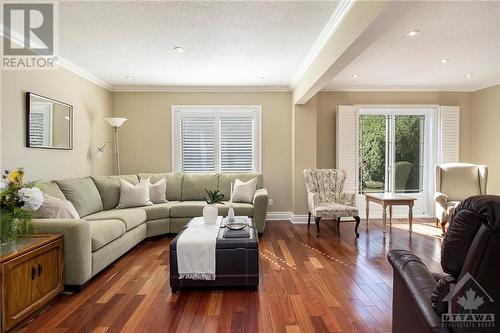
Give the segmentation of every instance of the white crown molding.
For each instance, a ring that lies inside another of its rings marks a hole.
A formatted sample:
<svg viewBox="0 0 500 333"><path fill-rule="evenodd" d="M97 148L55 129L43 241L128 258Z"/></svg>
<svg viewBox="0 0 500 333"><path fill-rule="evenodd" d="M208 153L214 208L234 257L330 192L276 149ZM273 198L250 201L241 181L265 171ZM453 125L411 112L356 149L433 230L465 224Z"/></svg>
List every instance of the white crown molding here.
<svg viewBox="0 0 500 333"><path fill-rule="evenodd" d="M356 0L341 0L335 10L311 48L306 55L302 62L293 76L289 87L293 90L301 78L313 62L326 43L336 31L351 8Z"/></svg>
<svg viewBox="0 0 500 333"><path fill-rule="evenodd" d="M383 87L379 86L352 87L346 88L324 88L319 92L473 92L494 86L500 84L500 81L492 81L473 87L469 88L449 86L438 86L434 87L424 86L387 86Z"/></svg>
<svg viewBox="0 0 500 333"><path fill-rule="evenodd" d="M288 86L146 86L137 86L131 85L129 86L113 86L112 91L115 92L175 92L179 93L184 92L291 92Z"/></svg>
<svg viewBox="0 0 500 333"><path fill-rule="evenodd" d="M54 55L55 62L58 66L62 67L85 79L102 87L108 90L112 91L112 85L100 79L96 76L89 72L77 66L63 57L57 54ZM24 36L14 31L11 31L10 37L5 34L5 27L0 23L0 35L4 38L9 38L13 42L19 45L24 45Z"/></svg>
<svg viewBox="0 0 500 333"><path fill-rule="evenodd" d="M64 58L57 55L56 58L56 64L77 75L110 91L113 91L113 86L107 82L99 78L93 74L85 70Z"/></svg>

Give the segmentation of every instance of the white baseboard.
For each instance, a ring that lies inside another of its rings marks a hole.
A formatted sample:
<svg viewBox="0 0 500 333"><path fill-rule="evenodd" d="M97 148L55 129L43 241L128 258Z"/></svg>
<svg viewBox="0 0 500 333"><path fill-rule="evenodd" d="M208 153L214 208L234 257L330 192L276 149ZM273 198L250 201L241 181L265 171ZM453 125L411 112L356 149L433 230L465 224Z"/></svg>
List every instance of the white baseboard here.
<svg viewBox="0 0 500 333"><path fill-rule="evenodd" d="M270 221L275 220L291 220L293 216L293 213L291 212L268 212L266 218L266 220Z"/></svg>
<svg viewBox="0 0 500 333"><path fill-rule="evenodd" d="M266 218L267 221L280 220L287 220L295 224L307 223L308 216L306 215L294 215L293 212L268 212Z"/></svg>
<svg viewBox="0 0 500 333"><path fill-rule="evenodd" d="M291 222L295 224L302 224L307 223L308 217L308 215L293 215Z"/></svg>

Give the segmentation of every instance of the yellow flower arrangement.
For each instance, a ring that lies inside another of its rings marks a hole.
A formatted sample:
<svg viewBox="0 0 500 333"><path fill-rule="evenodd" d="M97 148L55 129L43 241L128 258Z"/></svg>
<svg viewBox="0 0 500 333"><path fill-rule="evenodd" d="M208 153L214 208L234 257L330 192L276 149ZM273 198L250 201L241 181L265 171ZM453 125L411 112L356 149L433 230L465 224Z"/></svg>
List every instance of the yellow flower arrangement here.
<svg viewBox="0 0 500 333"><path fill-rule="evenodd" d="M24 174L24 170L20 168L13 170L7 175L7 179L12 183L18 185L19 185L22 183Z"/></svg>

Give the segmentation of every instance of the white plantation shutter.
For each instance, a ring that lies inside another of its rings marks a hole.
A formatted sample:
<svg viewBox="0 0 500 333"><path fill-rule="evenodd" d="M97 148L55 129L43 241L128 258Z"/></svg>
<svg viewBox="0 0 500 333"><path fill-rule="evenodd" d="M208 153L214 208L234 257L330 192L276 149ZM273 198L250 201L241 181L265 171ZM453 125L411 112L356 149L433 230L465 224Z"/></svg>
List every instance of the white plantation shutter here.
<svg viewBox="0 0 500 333"><path fill-rule="evenodd" d="M174 170L192 172L260 172L260 107L239 106L173 106L172 111L172 138L173 166Z"/></svg>
<svg viewBox="0 0 500 333"><path fill-rule="evenodd" d="M44 129L44 123L45 117L43 113L30 113L30 120L29 141L31 146L47 146L49 142L45 142Z"/></svg>
<svg viewBox="0 0 500 333"><path fill-rule="evenodd" d="M192 172L215 172L215 122L214 118L204 117L184 117L181 119L180 134L181 156L181 162L183 171Z"/></svg>
<svg viewBox="0 0 500 333"><path fill-rule="evenodd" d="M358 193L358 118L356 106L347 106L341 105L337 107L336 120L336 168L346 170L347 175L344 187L344 191L350 193Z"/></svg>
<svg viewBox="0 0 500 333"><path fill-rule="evenodd" d="M220 118L220 165L221 163L220 172L249 172L253 171L254 163L254 136L253 123L254 121L252 117L234 117L229 116Z"/></svg>
<svg viewBox="0 0 500 333"><path fill-rule="evenodd" d="M439 129L439 154L438 152L439 159L439 163L450 163L459 161L460 117L459 106L440 106Z"/></svg>

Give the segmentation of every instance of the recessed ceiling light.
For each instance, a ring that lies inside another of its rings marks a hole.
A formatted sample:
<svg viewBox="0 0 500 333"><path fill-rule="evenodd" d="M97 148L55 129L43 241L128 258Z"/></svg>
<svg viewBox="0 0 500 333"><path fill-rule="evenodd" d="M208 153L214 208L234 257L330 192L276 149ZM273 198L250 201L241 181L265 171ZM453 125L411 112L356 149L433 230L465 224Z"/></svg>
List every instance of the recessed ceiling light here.
<svg viewBox="0 0 500 333"><path fill-rule="evenodd" d="M419 35L420 34L420 30L413 30L409 31L406 35L409 37L415 37Z"/></svg>
<svg viewBox="0 0 500 333"><path fill-rule="evenodd" d="M181 54L186 52L186 49L182 47L177 47L179 46L173 48L175 52L179 53Z"/></svg>
<svg viewBox="0 0 500 333"><path fill-rule="evenodd" d="M359 78L359 74L353 74L352 77L355 78Z"/></svg>
<svg viewBox="0 0 500 333"><path fill-rule="evenodd" d="M445 58L441 60L441 63L444 64L448 63L450 60L451 59Z"/></svg>
<svg viewBox="0 0 500 333"><path fill-rule="evenodd" d="M265 77L263 76L257 76L256 78L260 80L264 80Z"/></svg>
<svg viewBox="0 0 500 333"><path fill-rule="evenodd" d="M472 78L473 76L473 74L469 73L465 75L465 78Z"/></svg>
<svg viewBox="0 0 500 333"><path fill-rule="evenodd" d="M128 75L124 77L128 80L133 80L133 77Z"/></svg>

